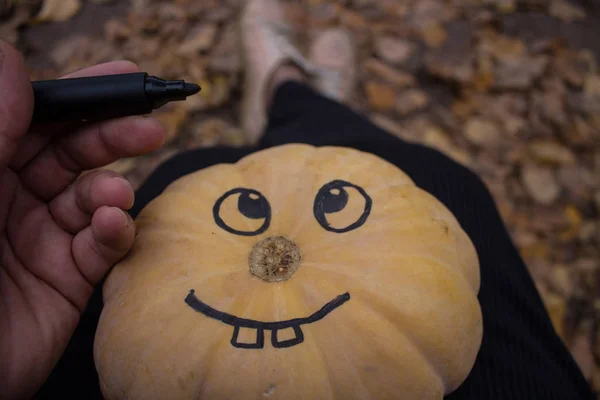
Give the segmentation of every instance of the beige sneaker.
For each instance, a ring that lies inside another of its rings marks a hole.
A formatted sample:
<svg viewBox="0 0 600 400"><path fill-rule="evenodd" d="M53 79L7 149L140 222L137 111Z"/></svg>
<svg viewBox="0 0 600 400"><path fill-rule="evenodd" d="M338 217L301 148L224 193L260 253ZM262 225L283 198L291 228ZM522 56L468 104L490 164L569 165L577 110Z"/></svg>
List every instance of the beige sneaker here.
<svg viewBox="0 0 600 400"><path fill-rule="evenodd" d="M266 115L267 103L266 92L273 72L282 64L291 63L295 64L309 76L314 73L314 68L291 43L288 37L290 29L285 21L284 14L277 0L248 0L242 13L240 22L241 36L246 68L245 75L245 83L242 106L242 126L250 144L256 144L262 135L267 121Z"/></svg>
<svg viewBox="0 0 600 400"><path fill-rule="evenodd" d="M314 86L325 96L341 102L349 100L355 88L356 80L356 55L351 34L346 30L342 28L330 28L320 33L312 44L310 54L310 59L312 63L317 70L313 82Z"/></svg>

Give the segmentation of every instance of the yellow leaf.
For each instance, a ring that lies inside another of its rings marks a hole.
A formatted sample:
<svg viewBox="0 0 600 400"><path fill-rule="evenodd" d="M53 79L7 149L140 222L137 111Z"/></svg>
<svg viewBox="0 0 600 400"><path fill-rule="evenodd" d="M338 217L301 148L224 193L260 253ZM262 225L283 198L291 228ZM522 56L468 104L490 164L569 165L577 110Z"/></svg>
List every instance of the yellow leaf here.
<svg viewBox="0 0 600 400"><path fill-rule="evenodd" d="M45 0L38 14L34 19L33 22L43 22L47 21L58 22L62 22L68 20L78 13L81 7L81 3L80 0Z"/></svg>
<svg viewBox="0 0 600 400"><path fill-rule="evenodd" d="M461 119L465 119L468 117L477 109L478 105L473 97L469 96L468 97L457 100L452 104L451 109L453 113L457 118Z"/></svg>
<svg viewBox="0 0 600 400"><path fill-rule="evenodd" d="M474 87L476 91L483 92L487 92L494 82L493 63L490 57L483 56L478 58L477 63L477 71L474 80Z"/></svg>
<svg viewBox="0 0 600 400"><path fill-rule="evenodd" d="M394 107L396 99L394 90L388 85L374 81L370 81L365 84L365 90L369 104L374 110L382 111L386 111L390 110Z"/></svg>
<svg viewBox="0 0 600 400"><path fill-rule="evenodd" d="M446 41L447 37L447 33L445 29L441 25L437 24L430 24L421 29L421 36L428 47L434 48L438 48Z"/></svg>
<svg viewBox="0 0 600 400"><path fill-rule="evenodd" d="M573 205L568 205L565 209L564 213L569 223L569 227L559 235L561 240L568 241L573 239L578 236L581 226L583 222L583 217L580 211Z"/></svg>
<svg viewBox="0 0 600 400"><path fill-rule="evenodd" d="M564 330L563 326L566 313L566 304L564 298L555 294L547 292L541 296L543 300L544 305L547 310L553 325L559 337L564 340Z"/></svg>
<svg viewBox="0 0 600 400"><path fill-rule="evenodd" d="M578 20L586 18L586 14L582 9L567 1L557 0L552 2L549 8L549 14L554 17L561 20L569 23Z"/></svg>

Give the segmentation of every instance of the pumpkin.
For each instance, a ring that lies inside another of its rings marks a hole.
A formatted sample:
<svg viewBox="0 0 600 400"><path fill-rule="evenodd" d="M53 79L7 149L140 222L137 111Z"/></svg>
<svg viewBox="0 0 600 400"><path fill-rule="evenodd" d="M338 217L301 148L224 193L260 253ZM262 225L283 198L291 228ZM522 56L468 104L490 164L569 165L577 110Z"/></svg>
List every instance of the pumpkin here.
<svg viewBox="0 0 600 400"><path fill-rule="evenodd" d="M416 186L402 170L373 155L348 148L291 144L254 153L235 163L211 166L178 179L144 208L136 220L138 231L132 251L110 273L103 287L104 306L95 338L94 359L105 399L439 399L459 386L471 371L482 340L482 318L477 296L480 283L478 259L474 246L451 212L434 197Z"/></svg>

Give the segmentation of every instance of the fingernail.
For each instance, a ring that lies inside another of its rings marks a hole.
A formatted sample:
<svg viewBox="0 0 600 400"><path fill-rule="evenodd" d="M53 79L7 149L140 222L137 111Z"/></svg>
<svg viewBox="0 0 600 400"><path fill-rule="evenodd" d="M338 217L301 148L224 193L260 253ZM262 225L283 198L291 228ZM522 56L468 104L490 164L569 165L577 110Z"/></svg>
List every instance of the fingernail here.
<svg viewBox="0 0 600 400"><path fill-rule="evenodd" d="M131 191L133 194L134 190L132 184L126 179L122 177L114 177L110 179L120 182L122 184L126 185ZM134 200L134 196L132 196L132 198L130 202L125 209L129 210L132 206L133 208Z"/></svg>
<svg viewBox="0 0 600 400"><path fill-rule="evenodd" d="M126 179L122 177L114 177L111 179L113 179L124 182L127 186L133 189L133 188L130 182Z"/></svg>
<svg viewBox="0 0 600 400"><path fill-rule="evenodd" d="M123 217L125 221L125 228L129 227L130 221L130 219L127 213L124 211L120 209L119 210L123 216Z"/></svg>

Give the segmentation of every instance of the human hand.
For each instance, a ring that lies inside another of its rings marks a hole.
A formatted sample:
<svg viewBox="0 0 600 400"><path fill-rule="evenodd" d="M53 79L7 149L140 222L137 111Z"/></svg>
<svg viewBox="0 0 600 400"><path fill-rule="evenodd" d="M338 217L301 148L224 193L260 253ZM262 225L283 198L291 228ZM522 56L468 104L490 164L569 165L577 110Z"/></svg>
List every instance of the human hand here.
<svg viewBox="0 0 600 400"><path fill-rule="evenodd" d="M166 135L159 122L151 118L133 117L87 125L40 127L29 128L33 107L33 95L27 72L20 54L8 44L0 41L0 399L27 398L33 396L48 376L66 348L96 283L103 277L110 267L127 253L134 240L135 225L126 211L133 205L134 193L130 184L115 173L108 171L96 171L80 176L82 171L104 166L122 157L135 156L155 150L163 145ZM75 73L69 77L134 72L138 69L130 62L114 62L95 66Z"/></svg>

